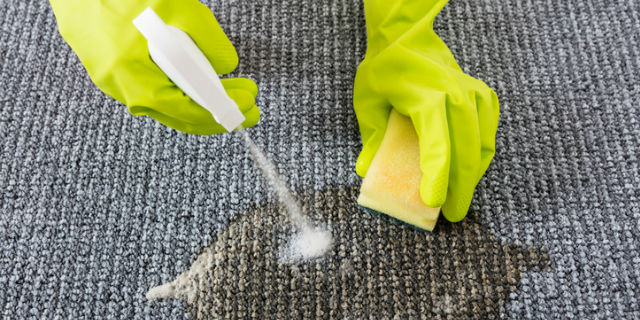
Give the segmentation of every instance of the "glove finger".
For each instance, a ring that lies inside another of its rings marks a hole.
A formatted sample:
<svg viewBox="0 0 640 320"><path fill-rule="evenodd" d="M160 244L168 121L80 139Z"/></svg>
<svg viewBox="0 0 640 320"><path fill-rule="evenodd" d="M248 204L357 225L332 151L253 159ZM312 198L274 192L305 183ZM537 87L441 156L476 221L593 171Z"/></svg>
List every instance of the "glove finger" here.
<svg viewBox="0 0 640 320"><path fill-rule="evenodd" d="M495 142L499 119L499 101L495 92L485 85L484 88L476 93L477 110L481 144L481 163L478 174L480 179L488 168L495 154Z"/></svg>
<svg viewBox="0 0 640 320"><path fill-rule="evenodd" d="M384 137L391 108L380 105L378 106L370 106L365 116L358 117L358 122L361 134L363 148L362 149L356 163L356 172L360 177L365 177L372 162L381 144Z"/></svg>
<svg viewBox="0 0 640 320"><path fill-rule="evenodd" d="M365 177L367 173L372 161L380 146L384 137L391 108L389 104L385 102L372 92L362 76L363 72L359 71L356 77L354 88L354 94L353 103L361 135L362 143L363 147L356 163L356 172L360 177Z"/></svg>
<svg viewBox="0 0 640 320"><path fill-rule="evenodd" d="M238 55L233 45L226 35L216 19L212 11L206 6L197 1L190 1L183 3L183 1L163 1L154 8L167 24L172 25L181 29L187 33L206 56L218 74L227 74L233 72L238 64ZM190 7L189 14L176 14L176 12L185 12L184 6L188 4Z"/></svg>
<svg viewBox="0 0 640 320"><path fill-rule="evenodd" d="M242 125L245 129L251 127L258 123L260 116L260 112L255 102L258 92L258 88L253 80L245 78L230 78L228 79L223 79L222 83L227 93L236 103L246 119Z"/></svg>
<svg viewBox="0 0 640 320"><path fill-rule="evenodd" d="M256 83L251 79L238 77L239 78L231 78L221 79L223 86L226 90L238 89L246 91L255 99L258 93L258 87Z"/></svg>
<svg viewBox="0 0 640 320"><path fill-rule="evenodd" d="M471 96L470 98L459 100L455 103L449 103L448 114L452 154L451 159L451 167L449 177L449 185L447 198L442 208L443 217L452 222L457 222L463 219L467 213L473 197L474 191L479 179L478 174L479 168L481 164L481 145L475 97Z"/></svg>

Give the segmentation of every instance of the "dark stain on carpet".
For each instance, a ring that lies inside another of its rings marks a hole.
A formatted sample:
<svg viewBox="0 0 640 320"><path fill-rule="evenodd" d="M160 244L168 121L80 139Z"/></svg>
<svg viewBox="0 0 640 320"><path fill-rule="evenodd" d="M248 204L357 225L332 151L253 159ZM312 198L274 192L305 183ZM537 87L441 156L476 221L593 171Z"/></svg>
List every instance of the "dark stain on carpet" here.
<svg viewBox="0 0 640 320"><path fill-rule="evenodd" d="M314 193L298 193L299 200L313 221L323 223L331 229L334 238L333 247L323 259L297 264L283 264L279 262L280 249L286 246L291 229L282 208L275 201L246 211L225 229L198 260L204 271L197 274L189 271L180 276L192 293L190 297L178 294L174 296L187 301L189 312L194 319L251 318L309 319L314 318L337 319L413 319L496 319L505 313L510 294L518 289L525 272L540 272L550 268L550 260L546 248L523 248L500 241L479 224L472 214L461 223L453 224L441 219L433 233L418 231L387 218L363 211L355 204L359 189L342 187Z"/></svg>

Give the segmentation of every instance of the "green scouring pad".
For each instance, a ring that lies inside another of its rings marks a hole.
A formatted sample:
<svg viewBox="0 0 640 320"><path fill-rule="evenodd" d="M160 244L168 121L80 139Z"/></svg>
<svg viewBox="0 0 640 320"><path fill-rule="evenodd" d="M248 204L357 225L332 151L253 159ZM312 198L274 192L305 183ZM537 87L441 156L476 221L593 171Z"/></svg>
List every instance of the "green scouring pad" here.
<svg viewBox="0 0 640 320"><path fill-rule="evenodd" d="M420 167L420 156L418 138L411 120L392 109L384 138L370 166L362 184L357 202L361 206L379 213L386 215L422 230L433 231L440 212L440 208L431 208L425 205L420 196L420 183L422 175Z"/></svg>

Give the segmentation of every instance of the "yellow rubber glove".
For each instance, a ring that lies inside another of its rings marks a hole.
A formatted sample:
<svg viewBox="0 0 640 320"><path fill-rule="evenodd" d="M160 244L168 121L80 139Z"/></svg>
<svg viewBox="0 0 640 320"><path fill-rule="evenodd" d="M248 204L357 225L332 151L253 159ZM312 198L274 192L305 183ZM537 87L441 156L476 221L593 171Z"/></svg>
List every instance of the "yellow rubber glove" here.
<svg viewBox="0 0 640 320"><path fill-rule="evenodd" d="M125 104L133 115L147 115L168 126L184 132L196 134L213 134L227 132L207 110L190 99L174 84L150 58L146 40L134 26L132 20L148 7L152 7L167 24L180 28L190 36L207 57L216 71L221 74L231 73L238 66L238 56L233 46L216 20L211 10L196 0L50 0L61 34L80 58L94 83L106 94ZM244 78L222 79L223 85L229 95L238 105L246 118L243 127L250 127L258 122L260 115L255 103L258 88L252 80Z"/></svg>
<svg viewBox="0 0 640 320"><path fill-rule="evenodd" d="M419 139L422 177L420 195L425 204L431 207L441 207L444 217L453 222L460 221L466 216L477 184L489 165L495 153L495 138L499 117L499 103L495 92L484 83L464 73L447 47L433 30L434 19L449 0L365 0L365 13L368 36L368 51L357 72L354 89L354 105L362 136L363 148L356 166L357 173L364 178L383 138L391 108L411 118Z"/></svg>

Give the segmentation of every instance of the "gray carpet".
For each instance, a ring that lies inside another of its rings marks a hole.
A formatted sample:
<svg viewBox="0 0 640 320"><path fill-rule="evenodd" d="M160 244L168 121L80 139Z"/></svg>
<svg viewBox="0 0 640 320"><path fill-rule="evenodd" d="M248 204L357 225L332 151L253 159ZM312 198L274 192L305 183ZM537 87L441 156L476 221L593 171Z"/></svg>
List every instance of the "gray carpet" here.
<svg viewBox="0 0 640 320"><path fill-rule="evenodd" d="M236 74L253 78L261 87L258 103L264 114L260 124L249 132L274 160L315 220L330 226L336 243L324 260L298 265L280 265L276 257L288 225L237 134L201 137L174 132L146 118L131 117L123 106L107 98L93 86L76 57L57 33L54 17L46 0L0 0L0 318L77 319L331 318L526 319L640 319L640 29L640 5L636 0L500 1L452 0L437 20L436 28L467 72L487 82L500 95L502 112L495 160L478 187L468 219L458 225L440 221L434 233L421 233L389 219L358 210L355 204L360 179L353 170L360 147L357 125L350 101L354 72L366 49L362 1L266 0L216 0L209 3L237 48L242 61ZM207 246L216 252L214 267L193 285L199 289L195 299L147 302L144 295L148 288L169 281L190 268L192 262Z"/></svg>

